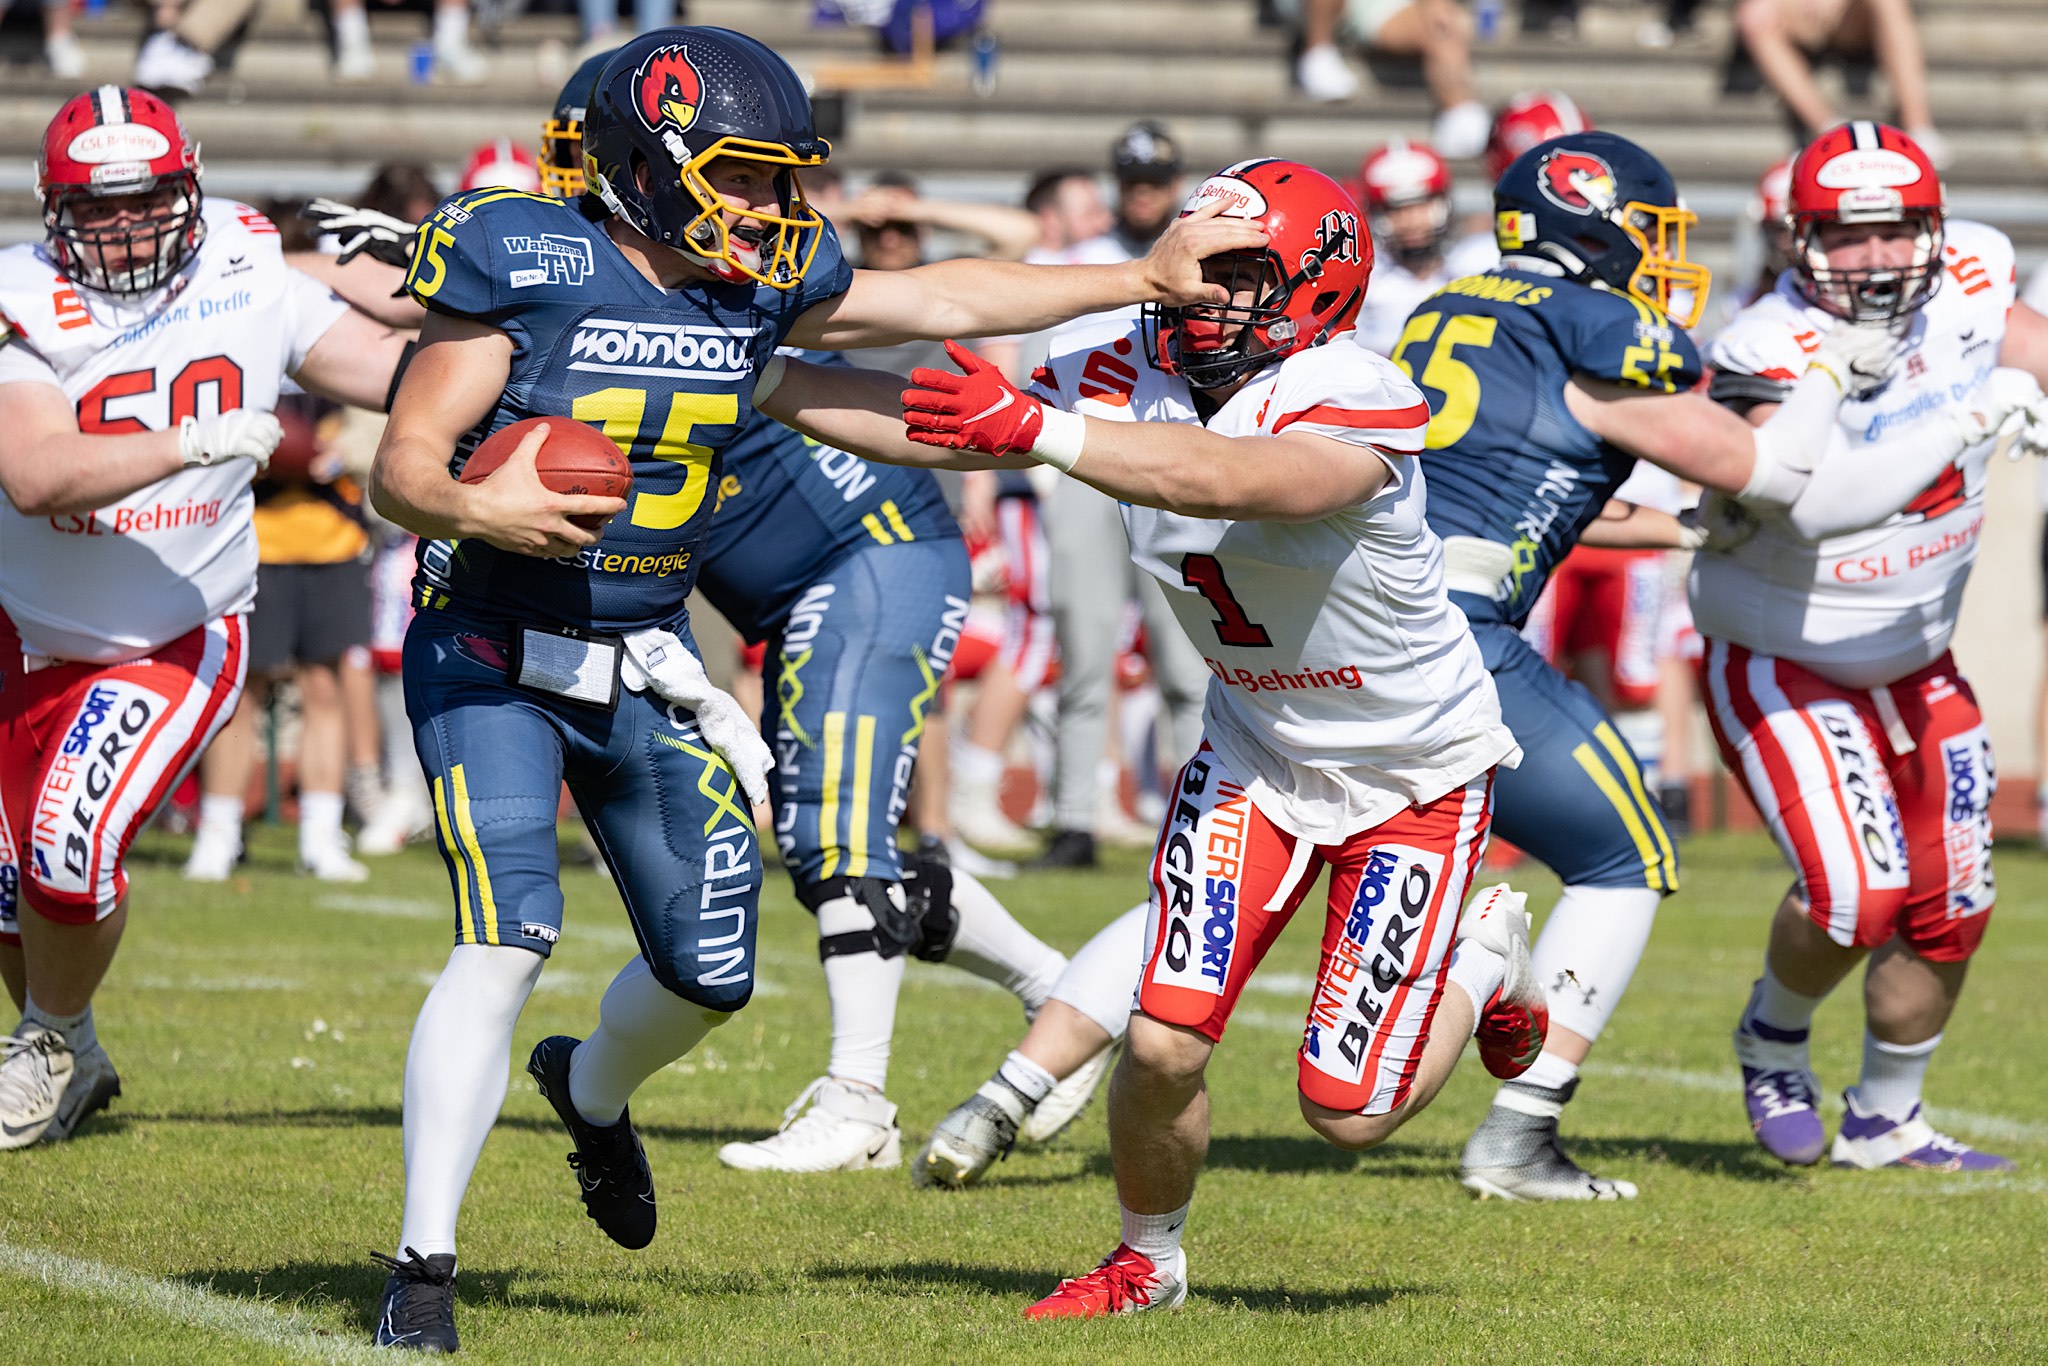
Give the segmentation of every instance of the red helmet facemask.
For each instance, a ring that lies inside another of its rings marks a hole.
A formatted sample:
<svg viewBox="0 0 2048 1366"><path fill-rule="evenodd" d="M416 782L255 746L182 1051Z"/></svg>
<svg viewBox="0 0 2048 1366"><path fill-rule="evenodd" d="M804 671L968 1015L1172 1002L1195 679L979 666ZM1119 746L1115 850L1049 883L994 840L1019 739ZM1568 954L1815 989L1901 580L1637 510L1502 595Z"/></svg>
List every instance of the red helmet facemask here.
<svg viewBox="0 0 2048 1366"><path fill-rule="evenodd" d="M1250 302L1171 307L1147 304L1142 313L1149 359L1164 373L1182 374L1195 389L1221 388L1295 352L1320 344L1354 326L1374 257L1370 235L1362 231L1355 202L1335 181L1300 163L1260 158L1236 164L1208 178L1187 200L1183 215L1211 198L1226 200L1225 216L1256 220L1269 236L1265 251L1233 253L1219 259L1228 267L1214 277L1233 297L1249 292Z"/></svg>
<svg viewBox="0 0 2048 1366"><path fill-rule="evenodd" d="M68 278L89 289L123 297L147 293L170 279L203 241L198 150L167 103L144 90L107 85L68 100L45 131L38 161L38 186L50 248Z"/></svg>
<svg viewBox="0 0 2048 1366"><path fill-rule="evenodd" d="M1924 152L1900 130L1886 125L1857 120L1824 133L1799 153L1792 165L1788 210L1792 223L1792 267L1803 292L1817 307L1850 321L1887 321L1922 308L1940 285L1945 198L1938 174ZM1819 242L1827 224L1902 223L1914 229L1913 260L1904 266L1834 267Z"/></svg>

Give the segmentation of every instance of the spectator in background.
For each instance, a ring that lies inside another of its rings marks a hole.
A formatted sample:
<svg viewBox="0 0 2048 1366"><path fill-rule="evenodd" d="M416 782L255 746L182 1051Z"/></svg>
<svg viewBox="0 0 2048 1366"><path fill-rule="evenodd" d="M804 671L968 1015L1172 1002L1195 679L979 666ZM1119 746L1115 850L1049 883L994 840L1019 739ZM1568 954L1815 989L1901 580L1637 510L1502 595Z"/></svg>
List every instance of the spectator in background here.
<svg viewBox="0 0 2048 1366"><path fill-rule="evenodd" d="M911 268L926 259L930 229L978 238L983 249L972 254L994 260L1021 260L1038 241L1039 229L1035 216L1003 204L929 199L921 196L914 178L899 172L883 172L864 191L831 207L835 225L852 225L859 243L861 264L868 269L894 270Z"/></svg>
<svg viewBox="0 0 2048 1366"><path fill-rule="evenodd" d="M1098 831L1129 825L1114 784L1115 765L1105 765L1116 660L1130 601L1136 598L1142 615L1152 673L1168 712L1172 753L1162 756L1175 767L1193 753L1201 732L1201 710L1209 676L1201 658L1177 624L1157 583L1133 565L1116 500L1075 478L1056 483L1045 518L1051 573L1050 604L1061 661L1055 743L1053 836L1036 867L1094 867ZM1111 149L1118 189L1114 225L1108 234L1070 246L1060 260L1091 265L1140 257L1175 218L1184 199L1182 156L1176 139L1157 122L1143 121L1126 130ZM1095 325L1115 315L1093 315L1057 331Z"/></svg>
<svg viewBox="0 0 2048 1366"><path fill-rule="evenodd" d="M1066 167L1039 173L1028 186L1023 202L1025 210L1037 217L1039 229L1038 243L1023 258L1030 263L1056 262L1058 253L1067 248L1110 232L1116 222L1102 198L1095 173L1084 168Z"/></svg>
<svg viewBox="0 0 2048 1366"><path fill-rule="evenodd" d="M160 0L153 6L153 30L137 54L133 82L148 89L197 95L214 70L215 54L253 15L260 0Z"/></svg>
<svg viewBox="0 0 2048 1366"><path fill-rule="evenodd" d="M83 77L86 70L86 57L73 32L71 0L41 0L40 6L44 37L44 55L53 75L62 80L75 81ZM0 3L0 13L8 7Z"/></svg>
<svg viewBox="0 0 2048 1366"><path fill-rule="evenodd" d="M676 0L633 0L634 26L630 32L621 30L618 20L618 0L577 0L582 30L582 44L577 54L579 62L607 52L636 34L673 25L682 21Z"/></svg>
<svg viewBox="0 0 2048 1366"><path fill-rule="evenodd" d="M469 44L469 0L434 0L431 38L434 72L438 77L460 84L478 84L488 77L488 62ZM330 0L335 49L334 77L343 81L367 81L376 78L379 69L369 33L365 0Z"/></svg>
<svg viewBox="0 0 2048 1366"><path fill-rule="evenodd" d="M1477 156L1485 143L1490 118L1476 96L1471 64L1472 20L1455 0L1274 0L1277 13L1299 23L1300 51L1295 70L1297 85L1312 99L1333 103L1351 98L1359 85L1337 46L1340 36L1374 52L1388 56L1420 58L1425 81L1439 108L1430 140L1445 157L1455 160Z"/></svg>
<svg viewBox="0 0 2048 1366"><path fill-rule="evenodd" d="M1841 120L1813 77L1812 57L1823 54L1875 55L1897 103L1898 123L1940 170L1951 160L1948 146L1933 127L1924 52L1909 0L1737 0L1735 22L1740 38L1764 79L1773 87L1801 128L1800 141L1804 143Z"/></svg>

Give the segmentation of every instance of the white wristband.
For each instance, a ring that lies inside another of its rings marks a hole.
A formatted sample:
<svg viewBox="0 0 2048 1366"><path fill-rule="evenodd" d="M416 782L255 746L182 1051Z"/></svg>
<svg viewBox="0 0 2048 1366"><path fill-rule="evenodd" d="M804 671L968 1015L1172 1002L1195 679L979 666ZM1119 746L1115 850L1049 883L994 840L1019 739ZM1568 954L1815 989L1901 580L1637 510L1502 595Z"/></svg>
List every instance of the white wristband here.
<svg viewBox="0 0 2048 1366"><path fill-rule="evenodd" d="M1043 406L1043 423L1039 439L1027 453L1037 461L1066 473L1070 473L1082 454L1086 431L1086 419L1078 414L1055 408L1048 404Z"/></svg>

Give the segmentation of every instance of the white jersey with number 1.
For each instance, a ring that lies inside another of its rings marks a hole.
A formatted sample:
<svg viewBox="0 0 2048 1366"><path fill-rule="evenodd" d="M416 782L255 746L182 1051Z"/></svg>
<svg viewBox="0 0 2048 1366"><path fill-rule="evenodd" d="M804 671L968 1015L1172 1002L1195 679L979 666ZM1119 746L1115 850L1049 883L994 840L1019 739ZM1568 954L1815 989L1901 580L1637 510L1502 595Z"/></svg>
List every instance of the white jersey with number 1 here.
<svg viewBox="0 0 2048 1366"><path fill-rule="evenodd" d="M13 336L0 350L0 385L29 381L62 389L87 434L162 431L233 408L272 409L283 381L347 307L325 288L284 264L277 230L259 212L228 200L204 201L205 241L168 284L132 302L73 287L40 245L0 250L0 321ZM95 510L42 517L25 516L0 497L0 601L29 650L54 658L104 664L140 658L216 617L249 609L254 597L257 548L251 523L253 463L240 459L181 471Z"/></svg>
<svg viewBox="0 0 2048 1366"><path fill-rule="evenodd" d="M1190 423L1233 438L1309 433L1369 448L1392 474L1376 496L1317 522L1211 520L1125 504L1123 514L1137 564L1161 582L1181 628L1201 651L1212 674L1205 707L1205 735L1269 820L1298 838L1334 845L1407 809L1436 799L1519 755L1467 622L1445 594L1441 543L1426 524L1419 453L1430 414L1418 390L1391 363L1361 347L1350 332L1263 369L1203 424L1186 381L1148 365L1137 328L1077 333L1035 378L1034 392L1048 403L1098 419Z"/></svg>

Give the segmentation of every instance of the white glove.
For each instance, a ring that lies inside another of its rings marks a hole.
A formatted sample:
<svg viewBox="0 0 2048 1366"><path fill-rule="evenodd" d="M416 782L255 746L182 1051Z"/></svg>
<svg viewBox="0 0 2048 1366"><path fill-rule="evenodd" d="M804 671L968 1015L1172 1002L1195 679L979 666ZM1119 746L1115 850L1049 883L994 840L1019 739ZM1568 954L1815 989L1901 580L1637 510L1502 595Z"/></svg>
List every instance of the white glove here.
<svg viewBox="0 0 2048 1366"><path fill-rule="evenodd" d="M233 459L247 459L255 463L259 473L267 468L270 457L283 439L283 428L273 413L256 409L236 408L207 419L185 417L179 427L180 452L185 466L209 466Z"/></svg>
<svg viewBox="0 0 2048 1366"><path fill-rule="evenodd" d="M776 764L771 750L736 699L711 684L701 662L672 631L652 629L625 636L625 658L622 662L622 681L632 691L653 691L659 698L692 710L703 741L731 767L751 805L767 805L770 795L767 779Z"/></svg>
<svg viewBox="0 0 2048 1366"><path fill-rule="evenodd" d="M336 263L343 264L366 252L375 259L402 269L409 268L417 226L389 215L323 198L314 198L300 208L299 216L309 222L316 235L337 237L340 247Z"/></svg>
<svg viewBox="0 0 2048 1366"><path fill-rule="evenodd" d="M1681 548L1693 551L1723 552L1735 549L1755 535L1759 524L1743 505L1731 497L1717 494L1710 491L1700 504L1682 512L1678 519L1683 530Z"/></svg>
<svg viewBox="0 0 2048 1366"><path fill-rule="evenodd" d="M1889 378L1899 360L1899 340L1887 324L1842 322L1833 327L1822 340L1819 349L1809 358L1809 365L1823 368L1834 377L1844 395L1853 398L1861 397L1882 386Z"/></svg>
<svg viewBox="0 0 2048 1366"><path fill-rule="evenodd" d="M2004 448L2009 458L2048 454L2048 401L2032 373L2012 367L1998 367L1990 373L1967 409L1951 412L1968 443L1996 437L2002 440L2017 438Z"/></svg>

